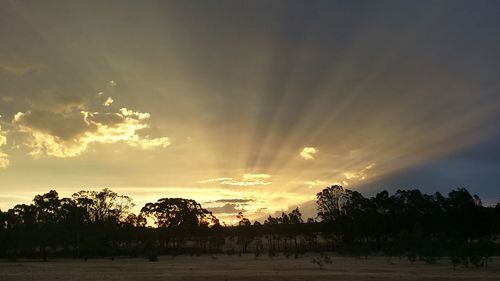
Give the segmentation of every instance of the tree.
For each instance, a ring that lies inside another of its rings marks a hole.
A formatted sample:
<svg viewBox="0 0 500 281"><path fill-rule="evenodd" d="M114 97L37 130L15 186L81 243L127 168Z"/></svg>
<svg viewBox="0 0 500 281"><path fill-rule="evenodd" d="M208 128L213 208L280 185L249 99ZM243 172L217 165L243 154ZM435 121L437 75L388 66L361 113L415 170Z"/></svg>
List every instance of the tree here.
<svg viewBox="0 0 500 281"><path fill-rule="evenodd" d="M133 227L145 227L147 223L147 219L141 215L137 215L133 213L130 213L126 218L123 223L125 225Z"/></svg>
<svg viewBox="0 0 500 281"><path fill-rule="evenodd" d="M275 225L279 224L279 222L278 218L272 217L270 214L267 219L264 221L264 225Z"/></svg>
<svg viewBox="0 0 500 281"><path fill-rule="evenodd" d="M209 211L205 209L198 203L195 200L179 198L163 198L154 203L147 203L141 210L141 214L145 217L149 217L154 219L156 225L161 228L176 227L174 226L185 227L206 226L220 223L218 219Z"/></svg>
<svg viewBox="0 0 500 281"><path fill-rule="evenodd" d="M77 206L84 209L87 214L87 219L91 222L114 222L116 223L126 218L129 212L130 212L134 205L131 198L127 196L118 194L106 188L99 192L93 191L80 191L72 196Z"/></svg>
<svg viewBox="0 0 500 281"><path fill-rule="evenodd" d="M263 246L256 237L266 235L269 243L269 256L273 256L278 251L298 255L303 251L303 239L309 243L309 249L323 251L329 249L357 256L365 255L371 251L382 252L390 256L408 256L410 260L419 259L432 263L442 256L448 255L457 264L482 266L490 255L499 255L494 238L499 234L500 203L496 206L483 206L480 199L463 188L452 190L446 197L439 193L425 194L416 189L399 190L393 194L383 191L370 198L364 197L361 193L333 185L317 193L320 222L310 219L306 225L298 208L274 217L269 216L262 226L257 222L252 225L242 212L237 215L239 225L222 227L215 216L193 200L178 198L163 198L154 203L147 203L138 215L131 212L132 199L106 189L99 191L81 191L68 198L60 198L55 190L35 196L31 204L20 204L0 213L0 257L14 260L18 257L33 257L40 256L45 259L50 256L71 257L130 255L165 253L170 252L174 254L187 250L191 253L203 251L219 252L227 236L236 236L244 251L256 240L255 251L261 254ZM192 240L195 249L181 247L186 239ZM316 242L318 233L333 243ZM155 222L158 228L146 227L148 220Z"/></svg>
<svg viewBox="0 0 500 281"><path fill-rule="evenodd" d="M243 212L240 211L236 216L236 217L238 220L238 226L250 226L251 224L250 220L244 216Z"/></svg>
<svg viewBox="0 0 500 281"><path fill-rule="evenodd" d="M54 190L52 190L42 195L37 195L33 200L33 205L35 209L36 215L35 219L37 227L37 238L43 260L47 261L47 246L51 244L54 247L58 240L62 240L62 237L58 237L61 233L59 230L61 216L61 201L59 198L58 193Z"/></svg>
<svg viewBox="0 0 500 281"><path fill-rule="evenodd" d="M54 190L49 191L49 192L42 195L36 195L33 200L34 206L36 209L36 219L37 223L42 224L54 224L58 222L59 218L61 205L61 201L59 198L58 193Z"/></svg>
<svg viewBox="0 0 500 281"><path fill-rule="evenodd" d="M453 229L469 243L471 239L486 235L490 232L490 227L488 227L488 223L489 219L482 206L481 201L477 195L472 195L464 188L460 188L451 191L448 195L448 208L447 212L449 215L449 220Z"/></svg>
<svg viewBox="0 0 500 281"><path fill-rule="evenodd" d="M236 216L236 217L239 221L238 222L238 230L237 228L238 238L237 243L241 245L242 247L242 252L245 253L247 252L247 249L250 243L253 241L254 237L253 229L249 227L251 226L251 224L250 220L244 216L243 212L240 211Z"/></svg>
<svg viewBox="0 0 500 281"><path fill-rule="evenodd" d="M346 204L349 197L347 192L341 186L337 185L333 185L324 189L316 195L317 199L316 204L317 202L318 216L320 218L326 222L331 222L336 220L340 217L343 212L343 208Z"/></svg>
<svg viewBox="0 0 500 281"><path fill-rule="evenodd" d="M288 214L288 216L290 224L299 224L303 223L302 215L298 207Z"/></svg>

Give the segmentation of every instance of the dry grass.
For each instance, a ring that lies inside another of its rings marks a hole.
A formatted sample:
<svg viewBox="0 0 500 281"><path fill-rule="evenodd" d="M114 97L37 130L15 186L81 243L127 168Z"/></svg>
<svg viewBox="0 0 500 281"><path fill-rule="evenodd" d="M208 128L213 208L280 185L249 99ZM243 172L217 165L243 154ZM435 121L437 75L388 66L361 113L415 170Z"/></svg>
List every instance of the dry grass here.
<svg viewBox="0 0 500 281"><path fill-rule="evenodd" d="M149 262L143 259L90 260L86 262L79 260L54 260L47 262L34 262L0 263L0 281L37 280L41 281L74 280L118 280L122 281L135 280L147 281L152 280L183 280L190 281L201 280L212 281L249 280L253 281L276 280L316 281L327 280L403 280L407 281L416 280L500 280L500 259L496 258L491 261L487 269L477 269L453 268L448 261L442 261L435 265L428 265L421 263L410 264L407 260L392 259L392 263L388 263L386 258L353 259L341 257L333 257L333 263L325 266L323 270L311 262L311 256L305 256L298 259L287 259L282 256L271 259L264 257L256 258L252 255L236 256L226 256L220 255L213 258L209 256L193 257L179 256L174 259L165 256L160 258L160 262Z"/></svg>

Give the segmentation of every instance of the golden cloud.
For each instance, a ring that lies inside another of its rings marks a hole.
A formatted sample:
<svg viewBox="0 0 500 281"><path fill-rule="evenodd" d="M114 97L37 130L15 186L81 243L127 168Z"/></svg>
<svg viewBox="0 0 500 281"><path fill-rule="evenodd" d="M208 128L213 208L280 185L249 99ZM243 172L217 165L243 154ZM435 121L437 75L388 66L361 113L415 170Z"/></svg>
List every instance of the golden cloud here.
<svg viewBox="0 0 500 281"><path fill-rule="evenodd" d="M326 187L329 183L325 181L321 180L311 180L309 181L305 181L304 184L305 184L310 188L322 187Z"/></svg>
<svg viewBox="0 0 500 281"><path fill-rule="evenodd" d="M360 181L361 180L365 180L368 176L368 171L372 169L375 165L375 163L373 163L365 167L359 171L351 172L347 172L343 173L344 177L349 181L354 180Z"/></svg>
<svg viewBox="0 0 500 281"><path fill-rule="evenodd" d="M103 106L109 107L114 101L111 97L109 97L104 101Z"/></svg>
<svg viewBox="0 0 500 281"><path fill-rule="evenodd" d="M199 181L199 183L210 183L217 182L222 185L241 186L251 186L268 185L272 183L273 182L268 181L268 180L271 176L267 174L245 174L240 178L242 179L236 179L228 177L210 179Z"/></svg>
<svg viewBox="0 0 500 281"><path fill-rule="evenodd" d="M9 159L7 158L8 156L7 154L3 152L1 148L7 144L7 139L6 134L3 130L2 132L2 128L0 125L0 169L5 168L9 165Z"/></svg>
<svg viewBox="0 0 500 281"><path fill-rule="evenodd" d="M233 178L224 177L222 178L216 178L204 180L198 181L198 183L208 183L219 182L232 180Z"/></svg>
<svg viewBox="0 0 500 281"><path fill-rule="evenodd" d="M300 155L303 159L307 160L311 160L314 159L314 155L320 151L314 147L304 147L300 153Z"/></svg>
<svg viewBox="0 0 500 281"><path fill-rule="evenodd" d="M86 151L89 145L94 143L106 144L122 142L132 146L147 149L159 147L166 147L170 145L169 137L154 138L140 135L140 131L149 127L146 121L150 118L150 114L123 108L118 112L110 113L91 112L84 110L77 111L74 107L73 110L64 112L41 110L32 110L17 113L14 118L13 124L18 131L28 134L29 138L26 144L31 150L30 155L35 157L52 156L64 158L77 156Z"/></svg>
<svg viewBox="0 0 500 281"><path fill-rule="evenodd" d="M315 188L322 188L333 185L340 185L346 187L355 184L373 177L377 175L373 170L376 164L372 163L361 168L347 170L349 171L335 173L335 176L329 176L328 179L322 178L324 179L308 180L301 183L307 185L310 189Z"/></svg>

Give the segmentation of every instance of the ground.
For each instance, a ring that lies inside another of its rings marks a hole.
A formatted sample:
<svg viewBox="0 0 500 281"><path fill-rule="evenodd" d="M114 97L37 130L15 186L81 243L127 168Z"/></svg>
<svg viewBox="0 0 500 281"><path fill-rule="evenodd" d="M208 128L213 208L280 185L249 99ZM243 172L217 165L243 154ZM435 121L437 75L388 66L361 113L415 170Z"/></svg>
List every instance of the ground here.
<svg viewBox="0 0 500 281"><path fill-rule="evenodd" d="M481 269L453 268L449 261L441 260L437 265L429 265L419 262L411 264L406 260L392 259L392 262L383 257L373 257L366 259L355 259L336 256L332 258L332 264L328 264L321 271L316 264L311 263L312 256L303 256L298 259L282 257L276 257L271 260L267 257L260 257L256 258L252 255L234 256L219 255L198 257L180 256L173 258L166 256L159 257L159 262L150 262L144 259L115 259L114 261L102 259L90 259L86 262L82 260L51 260L47 262L33 261L23 261L12 263L0 262L0 281L18 281L29 280L46 281L100 280L104 281L111 280L130 281L135 280L148 281L152 280L219 281L244 280L260 281L269 280L319 281L326 280L361 280L365 281L374 280L402 280L406 281L419 280L471 280L475 281L484 280L500 280L500 258L493 258L489 263L487 268Z"/></svg>

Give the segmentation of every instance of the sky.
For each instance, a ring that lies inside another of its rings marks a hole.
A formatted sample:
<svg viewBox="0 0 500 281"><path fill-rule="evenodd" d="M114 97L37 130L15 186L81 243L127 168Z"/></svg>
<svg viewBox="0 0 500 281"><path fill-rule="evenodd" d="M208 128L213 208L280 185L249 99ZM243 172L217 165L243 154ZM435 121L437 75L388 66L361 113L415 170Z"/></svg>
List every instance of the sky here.
<svg viewBox="0 0 500 281"><path fill-rule="evenodd" d="M0 1L0 209L5 210L19 203L28 203L36 195L55 189L64 197L80 190L99 190L106 187L132 197L138 210L146 203L165 197L193 198L225 221L231 222L239 210L255 220L300 205L306 216L314 216L314 199L317 192L329 185L338 184L370 196L382 190L418 188L427 193L446 192L464 186L490 204L498 202L500 195L500 19L500 3L496 1L133 1Z"/></svg>

